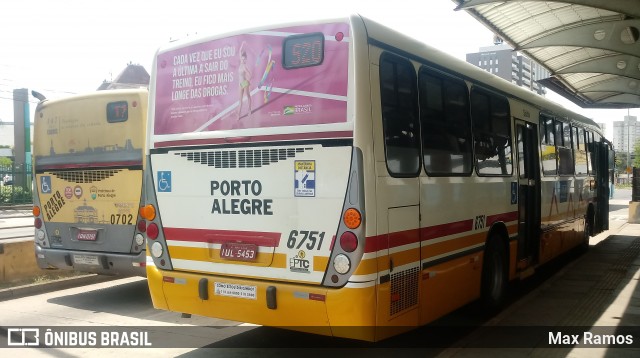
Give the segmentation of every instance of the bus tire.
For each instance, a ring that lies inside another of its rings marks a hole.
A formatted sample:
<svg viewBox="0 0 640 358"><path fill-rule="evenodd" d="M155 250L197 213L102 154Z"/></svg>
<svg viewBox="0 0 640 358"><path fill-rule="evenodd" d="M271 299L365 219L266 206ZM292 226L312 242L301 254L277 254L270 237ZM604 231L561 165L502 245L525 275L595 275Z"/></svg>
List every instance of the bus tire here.
<svg viewBox="0 0 640 358"><path fill-rule="evenodd" d="M499 237L491 237L488 241L484 254L482 274L481 293L482 307L485 314L492 315L498 312L502 307L504 303L507 291L508 276L507 259L507 254L504 246Z"/></svg>

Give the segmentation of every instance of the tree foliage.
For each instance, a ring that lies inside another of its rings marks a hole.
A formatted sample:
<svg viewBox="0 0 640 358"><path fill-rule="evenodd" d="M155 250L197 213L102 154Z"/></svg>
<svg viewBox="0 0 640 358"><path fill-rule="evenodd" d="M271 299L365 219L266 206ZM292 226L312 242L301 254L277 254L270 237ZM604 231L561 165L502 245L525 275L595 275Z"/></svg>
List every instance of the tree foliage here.
<svg viewBox="0 0 640 358"><path fill-rule="evenodd" d="M11 159L6 157L0 157L0 167L11 167L13 163Z"/></svg>

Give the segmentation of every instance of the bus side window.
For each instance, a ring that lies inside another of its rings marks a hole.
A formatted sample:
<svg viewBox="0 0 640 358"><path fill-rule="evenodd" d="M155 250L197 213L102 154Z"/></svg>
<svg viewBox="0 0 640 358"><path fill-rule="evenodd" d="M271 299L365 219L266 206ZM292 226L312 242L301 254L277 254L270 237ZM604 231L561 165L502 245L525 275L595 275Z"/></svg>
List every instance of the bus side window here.
<svg viewBox="0 0 640 358"><path fill-rule="evenodd" d="M555 132L556 132L553 118L544 114L540 114L541 122L541 129L545 134L541 143L541 154L543 173L546 176L555 176L557 173L557 162L556 139Z"/></svg>
<svg viewBox="0 0 640 358"><path fill-rule="evenodd" d="M558 175L574 175L574 166L573 153L571 147L571 128L569 124L560 121L556 121L556 126L562 135L562 142L559 141L557 146L558 152Z"/></svg>
<svg viewBox="0 0 640 358"><path fill-rule="evenodd" d="M479 175L497 175L508 176L512 175L512 156L511 139L510 112L508 102L506 98L473 87L471 94L471 115L473 120L474 140L474 148L477 165L477 170Z"/></svg>
<svg viewBox="0 0 640 358"><path fill-rule="evenodd" d="M595 175L596 173L596 166L592 164L595 162L595 146L593 138L593 133L590 131L585 130L586 141L586 145L588 154L588 160L587 164L588 174L591 175Z"/></svg>
<svg viewBox="0 0 640 358"><path fill-rule="evenodd" d="M576 136L577 148L575 156L576 157L575 161L576 163L575 170L577 175L583 176L587 174L587 157L584 132L584 128L576 128L576 132L577 132Z"/></svg>
<svg viewBox="0 0 640 358"><path fill-rule="evenodd" d="M436 176L451 175L471 175L472 163L471 133L467 87L465 81L441 74L423 65L419 73L420 118L422 131L423 159L427 174Z"/></svg>
<svg viewBox="0 0 640 358"><path fill-rule="evenodd" d="M385 143L385 153L387 168L391 176L404 177L418 176L420 169L420 145L417 100L416 75L412 64L408 60L386 53L381 56L380 67L380 82L383 128Z"/></svg>

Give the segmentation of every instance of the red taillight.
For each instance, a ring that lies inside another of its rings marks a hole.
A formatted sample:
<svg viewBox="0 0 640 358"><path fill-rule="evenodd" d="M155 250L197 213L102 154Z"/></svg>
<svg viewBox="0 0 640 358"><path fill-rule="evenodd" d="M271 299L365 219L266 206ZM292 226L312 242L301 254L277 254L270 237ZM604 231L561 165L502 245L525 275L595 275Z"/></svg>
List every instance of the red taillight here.
<svg viewBox="0 0 640 358"><path fill-rule="evenodd" d="M40 218L36 218L34 221L34 224L35 228L40 229L42 226L42 220Z"/></svg>
<svg viewBox="0 0 640 358"><path fill-rule="evenodd" d="M335 40L339 42L343 40L344 38L344 33L340 32L339 32L335 34Z"/></svg>
<svg viewBox="0 0 640 358"><path fill-rule="evenodd" d="M137 228L139 232L145 232L147 227L146 222L147 221L141 220L140 220L137 225Z"/></svg>
<svg viewBox="0 0 640 358"><path fill-rule="evenodd" d="M146 227L147 238L154 240L158 237L159 231L158 227L155 223L151 223Z"/></svg>
<svg viewBox="0 0 640 358"><path fill-rule="evenodd" d="M356 249L358 245L358 241L357 237L354 233L347 231L342 234L340 238L340 245L342 249L346 252L352 252Z"/></svg>

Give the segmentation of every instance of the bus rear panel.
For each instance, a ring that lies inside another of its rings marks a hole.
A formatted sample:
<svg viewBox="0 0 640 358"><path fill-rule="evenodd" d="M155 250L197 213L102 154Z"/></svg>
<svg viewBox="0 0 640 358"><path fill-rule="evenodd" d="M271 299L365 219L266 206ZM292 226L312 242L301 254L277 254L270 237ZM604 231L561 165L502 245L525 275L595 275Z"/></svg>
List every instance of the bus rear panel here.
<svg viewBox="0 0 640 358"><path fill-rule="evenodd" d="M336 336L376 341L430 322L480 297L486 311L493 312L505 302L508 280L525 279L539 266L573 247L586 244L595 231L594 196L594 170L581 167L596 145L605 146L593 121L573 113L365 18L355 15L347 19L259 29L167 45L157 52L151 79L147 164L144 175L145 205L140 211L145 220L148 254L147 277L155 308ZM575 131L562 142L551 139ZM576 161L567 153L576 148Z"/></svg>
<svg viewBox="0 0 640 358"><path fill-rule="evenodd" d="M150 256L147 266L152 298L156 308L268 325L285 326L330 335L336 326L375 326L375 286L372 278L359 275L358 267L365 257L364 232L364 200L361 170L362 154L353 144L353 121L348 118L347 101L351 29L347 20L329 23L268 29L193 42L159 51L152 76L149 165L145 175L147 206L147 240Z"/></svg>
<svg viewBox="0 0 640 358"><path fill-rule="evenodd" d="M112 275L146 275L145 266L146 261L143 228L138 225L142 190L144 133L146 129L147 90L114 90L41 102L36 111L34 135L34 176L36 180L34 194L34 209L36 232L36 259L42 269L53 268Z"/></svg>

